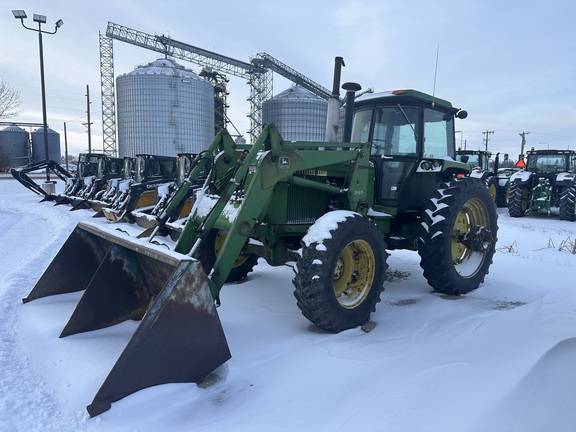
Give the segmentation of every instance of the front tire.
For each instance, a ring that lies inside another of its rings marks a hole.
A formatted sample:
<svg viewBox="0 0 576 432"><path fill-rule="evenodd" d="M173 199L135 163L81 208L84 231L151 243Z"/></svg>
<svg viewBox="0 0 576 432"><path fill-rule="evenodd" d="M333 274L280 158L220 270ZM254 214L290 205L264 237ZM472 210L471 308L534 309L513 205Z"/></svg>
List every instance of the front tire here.
<svg viewBox="0 0 576 432"><path fill-rule="evenodd" d="M297 271L293 281L298 306L305 317L318 327L331 332L338 332L365 324L379 301L386 275L387 259L386 245L378 228L371 219L350 211L335 211L327 214L316 221L302 241L302 251L297 261Z"/></svg>
<svg viewBox="0 0 576 432"><path fill-rule="evenodd" d="M201 241L195 254L195 258L200 261L206 274L209 274L214 265L226 237L226 232L215 229L213 229L203 241ZM236 260L233 267L226 279L225 283L231 283L243 280L253 269L257 262L259 256L243 251Z"/></svg>
<svg viewBox="0 0 576 432"><path fill-rule="evenodd" d="M481 182L473 178L464 178L441 185L425 208L422 220L422 232L419 242L420 265L430 286L439 292L449 295L460 295L475 289L483 282L492 262L497 238L497 212L491 195Z"/></svg>

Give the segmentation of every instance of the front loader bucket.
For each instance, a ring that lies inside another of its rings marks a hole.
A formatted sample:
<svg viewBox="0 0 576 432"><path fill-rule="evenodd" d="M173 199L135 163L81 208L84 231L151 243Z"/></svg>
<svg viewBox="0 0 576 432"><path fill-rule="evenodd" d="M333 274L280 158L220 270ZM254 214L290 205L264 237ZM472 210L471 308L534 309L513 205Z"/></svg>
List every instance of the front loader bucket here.
<svg viewBox="0 0 576 432"><path fill-rule="evenodd" d="M76 200L72 201L72 209L71 207L70 211L73 211L81 209L90 209L91 207L90 203L86 199L82 199L80 200Z"/></svg>
<svg viewBox="0 0 576 432"><path fill-rule="evenodd" d="M88 285L92 277L97 270L112 245L112 241L82 228L80 223L71 234L27 297L23 299L24 303L40 298L53 295L73 292L84 290Z"/></svg>
<svg viewBox="0 0 576 432"><path fill-rule="evenodd" d="M60 196L56 196L54 200L55 202L55 206L59 205L70 204L71 202L71 201L70 197L63 195L58 195Z"/></svg>
<svg viewBox="0 0 576 432"><path fill-rule="evenodd" d="M95 201L89 201L89 204L91 209L97 213L92 217L104 217L102 210L103 208L111 206L110 205L110 204L105 202Z"/></svg>
<svg viewBox="0 0 576 432"><path fill-rule="evenodd" d="M111 326L129 319L142 320L132 337L87 409L91 417L110 409L112 403L136 391L159 384L178 382L199 382L231 357L205 274L199 262L187 256L168 251L143 240L119 237L111 230L85 222L78 225L54 261L64 258L75 249L80 258L85 255L89 261L102 257L98 265L85 271L90 273L77 282L76 289L86 289L60 337ZM89 251L77 249L82 242ZM68 268L63 268L68 277L72 278Z"/></svg>

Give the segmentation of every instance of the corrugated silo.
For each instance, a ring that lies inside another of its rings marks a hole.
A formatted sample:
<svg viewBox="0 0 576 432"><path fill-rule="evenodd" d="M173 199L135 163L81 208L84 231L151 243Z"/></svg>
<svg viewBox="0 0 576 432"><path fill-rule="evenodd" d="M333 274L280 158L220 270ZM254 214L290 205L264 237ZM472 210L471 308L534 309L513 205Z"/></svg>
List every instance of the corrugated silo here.
<svg viewBox="0 0 576 432"><path fill-rule="evenodd" d="M41 161L46 159L45 154L44 131L43 127L35 129L31 134L32 148L32 161ZM59 133L49 128L47 129L48 145L48 159L52 160L58 163L61 163L60 137Z"/></svg>
<svg viewBox="0 0 576 432"><path fill-rule="evenodd" d="M293 85L288 89L276 95L262 104L262 116L264 124L274 123L280 132L283 138L288 141L324 141L326 129L327 101L307 90L297 85Z"/></svg>
<svg viewBox="0 0 576 432"><path fill-rule="evenodd" d="M11 167L16 167L26 165L28 162L28 146L30 138L28 132L16 125L10 125L0 131L0 159L3 163L3 165L8 165Z"/></svg>
<svg viewBox="0 0 576 432"><path fill-rule="evenodd" d="M192 71L168 59L162 59L137 68L133 71L117 77L117 124L119 157L133 157L138 154L151 154L169 156L175 156L179 153L197 153L207 148L214 137L214 87L207 81L199 77Z"/></svg>

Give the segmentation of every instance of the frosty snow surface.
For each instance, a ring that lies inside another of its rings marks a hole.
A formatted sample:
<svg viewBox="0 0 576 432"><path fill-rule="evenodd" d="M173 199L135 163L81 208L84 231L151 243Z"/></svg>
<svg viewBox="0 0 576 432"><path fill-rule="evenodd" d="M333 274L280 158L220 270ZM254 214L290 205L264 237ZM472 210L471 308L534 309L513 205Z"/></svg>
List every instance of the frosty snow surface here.
<svg viewBox="0 0 576 432"><path fill-rule="evenodd" d="M462 297L447 297L433 292L422 275L417 252L391 251L386 288L372 320L374 327L368 334L357 328L334 335L317 331L299 312L292 293L293 269L286 267L273 268L260 261L245 283L224 285L218 311L233 357L217 371L208 385L168 384L143 390L114 403L110 411L91 419L85 410L138 324L130 321L110 328L59 339L59 335L82 293L53 296L22 305L21 299L27 295L77 223L92 217L92 210L68 211L70 207L44 202L14 180L0 180L0 428L2 432L160 431L290 431L432 432L539 431L569 432L576 430L576 292L574 288L576 224L559 220L556 208L550 216L532 214L523 218L510 218L506 209L500 208L497 252L489 273L480 288Z"/></svg>

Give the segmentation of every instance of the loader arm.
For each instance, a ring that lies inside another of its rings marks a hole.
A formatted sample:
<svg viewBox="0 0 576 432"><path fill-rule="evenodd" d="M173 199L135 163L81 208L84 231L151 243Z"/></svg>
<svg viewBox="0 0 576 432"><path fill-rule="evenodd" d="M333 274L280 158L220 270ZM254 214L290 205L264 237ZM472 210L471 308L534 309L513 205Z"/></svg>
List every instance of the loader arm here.
<svg viewBox="0 0 576 432"><path fill-rule="evenodd" d="M211 155L219 149L223 151L225 155L225 159L231 160L235 149L235 143L227 130L223 129L215 137L207 149L197 155L192 164L192 168L187 178L182 183L168 202L163 212L161 212L157 219L157 226L162 227L166 224L171 214L180 206L181 202L185 199L190 188L194 185L195 181L202 172L207 162L207 155ZM156 230L154 234L158 231Z"/></svg>
<svg viewBox="0 0 576 432"><path fill-rule="evenodd" d="M24 186L35 193L44 197L44 199L49 199L47 192L27 175L30 172L46 169L54 174L64 182L69 178L74 176L71 174L57 163L51 160L45 160L43 161L35 162L20 168L12 168L11 171L12 176Z"/></svg>
<svg viewBox="0 0 576 432"><path fill-rule="evenodd" d="M318 147L325 147L327 143L304 143L284 142L275 126L268 125L250 150L238 158L236 170L225 189L216 199L208 194L202 194L198 199L186 224L175 249L178 253L193 254L197 246L214 227L228 233L207 280L214 298L218 299L219 293L235 262L255 228L262 221L277 185L281 183L303 185L336 194L346 195L352 207L365 213L368 209L367 192L362 185L366 185L369 169L368 153L362 144L351 144L348 150L329 151L319 152ZM347 183L340 187L306 179L297 175L299 171L317 168L325 165L348 163ZM203 201L212 200L210 211L204 216L200 209L207 207ZM243 199L233 198L239 187L243 187Z"/></svg>

